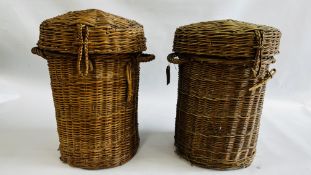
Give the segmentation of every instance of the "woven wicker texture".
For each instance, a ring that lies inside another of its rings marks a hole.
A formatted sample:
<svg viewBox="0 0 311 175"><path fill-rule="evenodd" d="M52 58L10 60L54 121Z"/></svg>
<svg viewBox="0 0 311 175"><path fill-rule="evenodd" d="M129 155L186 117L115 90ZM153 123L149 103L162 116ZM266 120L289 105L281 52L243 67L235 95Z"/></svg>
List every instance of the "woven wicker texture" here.
<svg viewBox="0 0 311 175"><path fill-rule="evenodd" d="M125 49L123 41L131 40L133 35L139 36L143 36L142 27L134 28L137 33L133 32L132 24L137 24L119 17L113 18L115 16L96 10L87 10L79 12L70 12L63 16L53 18L54 24L57 24L53 30L45 30L47 23L52 29L53 25L46 21L41 26L41 30L39 46L32 49L33 53L45 58L48 62L52 90L55 108L60 145L59 147L62 161L76 167L91 169L107 168L121 165L130 160L135 154L138 148L139 142L137 115L137 108L139 77L139 63L151 61L155 56L147 54L142 54L140 49L135 48L131 54L131 48ZM103 31L102 24L108 23L106 27L110 30L109 26L124 27L119 37L114 31L114 36L108 35L104 38L101 34ZM72 22L80 26L81 20L83 24L90 22L94 29L82 27L77 29L75 26L71 28L61 27L61 24ZM108 50L101 51L96 49L109 48L113 48L114 45L116 48L114 52L121 48L120 52L129 52L127 53L112 53ZM91 54L88 52L92 47L97 54ZM126 25L129 25L129 35L126 34ZM141 40L140 46L145 46L145 40ZM70 45L69 42L76 43L81 43L78 45ZM92 23L94 18L98 18L95 24ZM67 51L73 53L63 53L63 49ZM96 29L100 30L95 37ZM63 41L59 36L64 36ZM118 47L117 39L120 42ZM107 19L102 16L107 15ZM56 40L50 40L55 37ZM74 15L75 19L71 19ZM97 28L97 24L101 25ZM72 33L68 32L72 29ZM76 38L72 38L75 34ZM139 29L141 33L138 34Z"/></svg>
<svg viewBox="0 0 311 175"><path fill-rule="evenodd" d="M64 53L78 53L77 46L82 43L76 39L78 37L76 31L83 27L83 30L88 30L88 51L90 54L99 53L105 54L112 53L127 53L140 52L146 50L145 39L143 30L143 26L132 20L130 20L95 9L89 9L91 10L74 11L43 21L40 27L40 37L38 43L38 47L42 49Z"/></svg>
<svg viewBox="0 0 311 175"><path fill-rule="evenodd" d="M261 53L263 57L272 56L278 53L279 46L281 33L278 29L271 27L263 25L258 25L232 20L217 20L219 21L202 22L188 25L177 28L175 35L174 46L173 51L180 53L187 53L219 56L230 57L253 57L256 53L254 47L261 47ZM255 33L259 31L259 35ZM256 42L262 42L257 44Z"/></svg>
<svg viewBox="0 0 311 175"><path fill-rule="evenodd" d="M280 45L275 41L262 38L261 33L278 33L276 40L280 40L280 33L276 29L269 27L264 28L274 30L261 32L251 31L245 31L245 37L242 33L245 28L249 28L250 24L229 20L227 21L217 21L201 23L201 27L196 24L199 34L206 29L206 38L210 38L209 33L214 38L213 43L215 43L217 37L222 44L218 45L220 50L214 45L212 55L206 55L212 51L207 47L204 52L203 46L208 46L205 44L189 45L190 49L182 48L183 50L196 52L195 48L198 47L198 53L205 53L205 55L178 53L179 52L168 55L168 61L172 63L179 64L179 73L178 96L175 132L175 144L177 153L192 163L203 167L221 170L243 168L250 165L255 155L261 114L264 97L266 82L275 74L275 69L269 70L269 65L275 61L272 56L264 57L262 53L270 50L269 54L277 53L276 46ZM183 42L183 38L191 37L195 38L193 31L189 33L190 37L185 34L181 36L179 32L181 28L187 29L187 27L181 27L177 31L175 36L174 49L182 45L179 41ZM233 22L239 25L241 29L235 25L231 29L231 38L235 38L235 40L228 39L230 29L220 28L212 32L215 26L230 26ZM243 48L241 44L246 44L244 39L250 33L257 34L249 44ZM265 44L274 47L269 49L257 43ZM233 42L237 42L236 51L232 48ZM245 49L253 48L251 52L246 53ZM225 50L226 38L229 46ZM244 57L248 54L254 54L250 57ZM256 31L258 27L251 25ZM236 35L242 39L242 41L238 40ZM214 56L218 52L219 56ZM234 57L239 54L243 55ZM273 43L266 43L269 41Z"/></svg>

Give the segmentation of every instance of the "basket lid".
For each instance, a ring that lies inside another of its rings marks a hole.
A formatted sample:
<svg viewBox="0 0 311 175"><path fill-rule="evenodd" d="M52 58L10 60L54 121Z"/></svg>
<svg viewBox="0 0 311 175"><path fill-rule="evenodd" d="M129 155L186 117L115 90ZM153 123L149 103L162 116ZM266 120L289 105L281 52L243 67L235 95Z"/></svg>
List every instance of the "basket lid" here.
<svg viewBox="0 0 311 175"><path fill-rule="evenodd" d="M87 10L74 11L43 21L40 26L40 37L37 44L40 49L51 51L56 51L62 53L69 53L76 54L81 50L81 45L88 45L88 50L84 52L92 54L103 54L126 53L132 53L146 51L146 41L143 30L143 26L135 21L126 19L122 17L107 13L100 10L92 9Z"/></svg>
<svg viewBox="0 0 311 175"><path fill-rule="evenodd" d="M176 31L175 34L173 51L179 53L217 56L228 57L255 57L259 50L262 58L272 56L278 53L281 34L279 30L273 27L263 25L259 25L228 19L230 20L221 20L196 23L179 27Z"/></svg>

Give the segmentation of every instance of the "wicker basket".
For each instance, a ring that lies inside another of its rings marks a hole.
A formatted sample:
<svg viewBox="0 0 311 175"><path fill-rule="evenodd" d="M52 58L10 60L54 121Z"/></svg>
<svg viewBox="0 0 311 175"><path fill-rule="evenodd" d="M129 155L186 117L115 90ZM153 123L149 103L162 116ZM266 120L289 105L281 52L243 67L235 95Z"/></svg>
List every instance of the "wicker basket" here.
<svg viewBox="0 0 311 175"><path fill-rule="evenodd" d="M146 49L145 40L142 26L136 22L117 16L97 10L87 10L70 12L44 21L40 27L40 38L37 47L33 48L32 52L45 58L48 62L49 69L57 122L60 145L61 160L73 166L89 169L107 168L121 165L131 159L138 149L139 141L137 117L137 109L139 74L139 63L153 60L155 56L140 53Z"/></svg>
<svg viewBox="0 0 311 175"><path fill-rule="evenodd" d="M203 22L179 27L176 31L175 36L173 53L168 56L168 61L175 64L179 64L179 73L178 96L175 135L175 144L177 153L192 163L203 167L222 170L227 169L234 169L246 167L250 165L255 155L256 149L256 145L265 90L265 84L275 74L275 69L269 70L269 64L274 63L274 55L278 53L279 43L281 35L280 31L275 28L261 25L257 25L231 20L218 20L220 21Z"/></svg>

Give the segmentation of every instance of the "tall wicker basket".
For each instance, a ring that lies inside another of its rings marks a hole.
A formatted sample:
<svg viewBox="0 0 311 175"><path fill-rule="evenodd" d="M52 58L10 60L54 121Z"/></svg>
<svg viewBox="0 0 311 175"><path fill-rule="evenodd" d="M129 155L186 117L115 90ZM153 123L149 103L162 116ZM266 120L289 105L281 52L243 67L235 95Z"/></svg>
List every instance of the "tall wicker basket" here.
<svg viewBox="0 0 311 175"><path fill-rule="evenodd" d="M247 23L231 20L221 20L217 21L205 22L192 24L180 27L176 30L174 44L173 53L168 56L168 61L175 64L179 64L179 73L178 96L175 135L175 144L177 153L192 163L203 167L221 170L243 168L250 165L255 155L266 82L273 77L275 69L269 70L269 64L274 63L275 59L273 57L278 51L281 34L279 30L272 27Z"/></svg>
<svg viewBox="0 0 311 175"><path fill-rule="evenodd" d="M139 141L137 117L137 109L139 74L139 63L153 60L155 56L141 53L146 49L143 27L136 22L98 10L87 10L70 12L44 21L40 27L40 36L37 47L33 48L32 52L45 58L48 62L49 69L57 122L60 145L61 160L73 166L89 169L93 169L114 167L123 164L132 158L138 149Z"/></svg>

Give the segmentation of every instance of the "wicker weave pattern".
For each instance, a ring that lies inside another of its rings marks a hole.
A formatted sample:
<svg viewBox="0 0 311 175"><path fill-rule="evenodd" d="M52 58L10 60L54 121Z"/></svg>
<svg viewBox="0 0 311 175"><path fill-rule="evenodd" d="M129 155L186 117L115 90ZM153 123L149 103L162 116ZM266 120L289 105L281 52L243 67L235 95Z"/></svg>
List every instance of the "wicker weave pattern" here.
<svg viewBox="0 0 311 175"><path fill-rule="evenodd" d="M220 20L218 21L214 21L197 23L184 26L177 28L175 35L174 46L173 50L178 53L188 53L213 56L236 57L240 58L243 57L249 58L255 55L255 52L258 47L262 47L262 57L272 56L278 53L279 45L281 34L279 30L275 28L263 25L257 25L249 23L241 22L233 20ZM255 31L262 31L262 44L256 43L258 39Z"/></svg>
<svg viewBox="0 0 311 175"><path fill-rule="evenodd" d="M42 49L64 53L77 53L77 45L81 44L77 42L77 25L87 26L89 31L88 52L91 54L128 53L133 53L147 50L146 49L144 33L142 25L141 25L134 21L130 20L95 9L89 9L91 10L86 10L70 12L44 21L40 26L40 38L38 42L38 47Z"/></svg>
<svg viewBox="0 0 311 175"><path fill-rule="evenodd" d="M261 71L257 78L253 78L252 69L253 63L245 64L239 64L232 66L231 64L213 63L206 62L197 62L187 63L180 65L179 76L179 82L177 112L175 138L175 143L178 153L195 164L205 167L219 169L246 167L250 164L256 151L256 147L261 111L265 89L265 84L254 91L249 91L250 88L265 78L268 67L268 63L263 63Z"/></svg>
<svg viewBox="0 0 311 175"><path fill-rule="evenodd" d="M137 99L139 75L139 65L134 56L125 55L99 56L90 57L93 64L94 70L87 78L82 78L78 76L75 66L76 58L72 56L52 55L54 56L47 56L49 67L56 114L60 144L61 160L71 165L89 169L98 168L104 168L117 166L126 162L133 157L137 150L139 142L137 123ZM127 78L125 69L128 64L131 64L132 70L132 81L134 92L133 101L127 103ZM115 87L121 87L116 90Z"/></svg>
<svg viewBox="0 0 311 175"><path fill-rule="evenodd" d="M121 165L130 160L135 154L138 148L139 142L137 115L137 108L139 77L139 63L154 60L154 55L140 53L146 49L142 25L130 20L97 10L74 11L45 21L40 25L40 38L37 47L33 48L32 52L46 59L48 63L56 115L60 146L61 160L73 166L89 169L108 168Z"/></svg>
<svg viewBox="0 0 311 175"><path fill-rule="evenodd" d="M269 70L269 64L276 62L272 55L278 52L279 42L281 34L277 29L265 26L259 26L247 23L229 20L200 23L184 26L177 29L174 42L174 53L168 56L168 61L175 64L179 64L178 100L177 104L175 134L175 144L177 153L192 163L203 167L221 170L243 168L249 166L253 160L256 152L256 147L266 83L275 74L275 69Z"/></svg>

